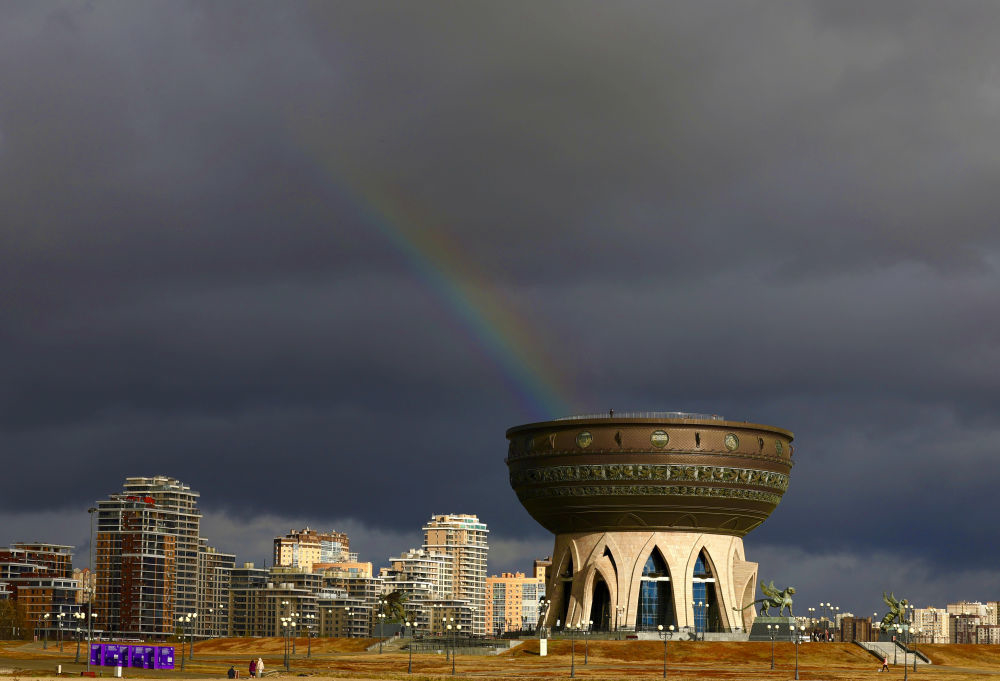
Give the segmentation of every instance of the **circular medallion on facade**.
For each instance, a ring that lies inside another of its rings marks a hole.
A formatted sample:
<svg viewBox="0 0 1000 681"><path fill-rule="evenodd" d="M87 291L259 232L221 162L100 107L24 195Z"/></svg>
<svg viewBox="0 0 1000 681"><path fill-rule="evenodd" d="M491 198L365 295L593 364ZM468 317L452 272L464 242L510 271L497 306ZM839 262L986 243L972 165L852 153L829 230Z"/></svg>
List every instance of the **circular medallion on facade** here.
<svg viewBox="0 0 1000 681"><path fill-rule="evenodd" d="M775 449L777 454L782 454L783 450L783 445L781 441L779 440L778 439L775 443Z"/></svg>
<svg viewBox="0 0 1000 681"><path fill-rule="evenodd" d="M576 440L577 445L581 448L585 449L590 446L593 440L591 432L586 431L582 431L577 435Z"/></svg>
<svg viewBox="0 0 1000 681"><path fill-rule="evenodd" d="M724 443L727 450L732 451L736 449L739 445L739 441L736 435L732 433L727 433L724 439Z"/></svg>
<svg viewBox="0 0 1000 681"><path fill-rule="evenodd" d="M650 439L652 446L663 449L669 442L669 436L664 430L656 430L651 434Z"/></svg>

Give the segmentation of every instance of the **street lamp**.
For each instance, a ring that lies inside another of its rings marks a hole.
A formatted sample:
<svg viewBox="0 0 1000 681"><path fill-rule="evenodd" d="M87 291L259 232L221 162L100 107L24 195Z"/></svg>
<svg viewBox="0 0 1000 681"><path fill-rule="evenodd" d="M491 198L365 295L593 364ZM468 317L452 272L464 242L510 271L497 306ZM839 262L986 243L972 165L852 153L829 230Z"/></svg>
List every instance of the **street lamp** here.
<svg viewBox="0 0 1000 681"><path fill-rule="evenodd" d="M581 633L584 637L585 643L585 656L584 665L588 665L589 661L589 639L592 629L593 621L588 621L578 625L581 629Z"/></svg>
<svg viewBox="0 0 1000 681"><path fill-rule="evenodd" d="M457 649L457 639L462 626L461 624L456 624L453 638L452 655L452 676L454 676L456 671Z"/></svg>
<svg viewBox="0 0 1000 681"><path fill-rule="evenodd" d="M388 601L384 599L379 599L377 601L379 609L377 616L379 623L379 654L382 654L383 650L383 642L384 636L383 629L383 625L386 615L384 611L386 606L388 605Z"/></svg>
<svg viewBox="0 0 1000 681"><path fill-rule="evenodd" d="M548 611L551 605L551 600L543 598L539 602L539 607L541 611L539 631L539 639L545 638L545 624Z"/></svg>
<svg viewBox="0 0 1000 681"><path fill-rule="evenodd" d="M774 670L774 644L775 636L777 633L778 625L774 625L768 624L767 626L768 634L770 638L771 642L771 669Z"/></svg>
<svg viewBox="0 0 1000 681"><path fill-rule="evenodd" d="M62 635L63 619L67 613L61 612L56 615L58 631L58 637L59 651L62 652L63 650L63 640Z"/></svg>
<svg viewBox="0 0 1000 681"><path fill-rule="evenodd" d="M408 674L412 674L412 650L414 641L413 632L413 628L416 624L409 621L406 621L404 626L410 628L411 638L410 636L410 641L407 646L408 650Z"/></svg>
<svg viewBox="0 0 1000 681"><path fill-rule="evenodd" d="M191 626L188 637L189 641L188 643L189 659L193 660L193 644L194 628L196 623L196 619L199 613L196 612L191 612L186 621L192 623Z"/></svg>
<svg viewBox="0 0 1000 681"><path fill-rule="evenodd" d="M85 614L81 612L76 612L71 615L77 620L76 635L77 642L76 659L76 663L79 663L80 650L81 644L81 630L80 625L82 620L86 618Z"/></svg>
<svg viewBox="0 0 1000 681"><path fill-rule="evenodd" d="M288 672L290 663L289 658L289 644L288 640L290 619L282 616L280 619L284 646L283 650L284 656L284 665L287 673Z"/></svg>
<svg viewBox="0 0 1000 681"><path fill-rule="evenodd" d="M43 624L43 650L47 650L47 638L48 622L50 618L50 614L46 613L42 616Z"/></svg>
<svg viewBox="0 0 1000 681"><path fill-rule="evenodd" d="M295 612L291 612L290 614L291 642L291 654L294 656L296 653L296 641L297 635L294 628L300 624L295 618L299 617L301 613Z"/></svg>
<svg viewBox="0 0 1000 681"><path fill-rule="evenodd" d="M913 671L916 672L917 670L917 650L916 648L919 637L922 636L923 630L921 627L920 629L912 630L911 628L911 632L917 635L912 637L913 645Z"/></svg>
<svg viewBox="0 0 1000 681"><path fill-rule="evenodd" d="M311 614L303 616L307 621L305 625L307 629L307 658L311 658L311 643L312 631L314 623L315 615Z"/></svg>
<svg viewBox="0 0 1000 681"><path fill-rule="evenodd" d="M181 663L181 670L185 670L185 660L186 658L184 648L185 623L190 621L189 617L180 616L182 617L178 617L178 626L180 631L181 653L180 657Z"/></svg>
<svg viewBox="0 0 1000 681"><path fill-rule="evenodd" d="M445 635L446 629L449 639L452 626L449 622L449 617L442 617L442 635ZM445 642L446 661L448 661L451 654L450 650L450 646L448 644L448 639ZM454 622L454 617L450 618L450 622Z"/></svg>
<svg viewBox="0 0 1000 681"><path fill-rule="evenodd" d="M570 676L571 678L575 677L575 627L571 624L567 624L567 629L569 630L571 639L571 672Z"/></svg>
<svg viewBox="0 0 1000 681"><path fill-rule="evenodd" d="M657 625L658 634L662 639L664 644L663 659L663 670L662 675L665 680L667 677L667 642L669 638L671 638L674 632L674 625L669 625L668 629L665 630L662 624Z"/></svg>
<svg viewBox="0 0 1000 681"><path fill-rule="evenodd" d="M795 677L796 681L799 679L798 649L801 643L801 637L805 630L805 626L801 626L797 631L796 625L790 625L790 631L794 637L795 653Z"/></svg>
<svg viewBox="0 0 1000 681"><path fill-rule="evenodd" d="M697 641L698 623L700 620L703 642L705 639L705 632L707 628L707 623L705 619L705 612L708 604L700 600L695 604L698 609L701 617L695 621L695 638Z"/></svg>

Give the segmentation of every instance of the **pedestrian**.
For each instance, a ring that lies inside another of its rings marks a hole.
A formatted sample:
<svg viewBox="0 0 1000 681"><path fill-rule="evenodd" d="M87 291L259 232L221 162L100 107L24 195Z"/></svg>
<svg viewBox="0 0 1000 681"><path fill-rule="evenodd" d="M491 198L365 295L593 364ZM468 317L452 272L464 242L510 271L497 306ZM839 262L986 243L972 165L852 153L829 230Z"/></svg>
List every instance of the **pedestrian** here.
<svg viewBox="0 0 1000 681"><path fill-rule="evenodd" d="M888 660L887 655L888 654L884 655L881 669L879 670L880 672L884 671L888 671Z"/></svg>
<svg viewBox="0 0 1000 681"><path fill-rule="evenodd" d="M264 671L264 664L262 658L258 657L256 663L256 667L258 678L263 677Z"/></svg>
<svg viewBox="0 0 1000 681"><path fill-rule="evenodd" d="M227 672L227 675L229 679L235 679L237 674L234 666L232 664L231 666Z"/></svg>
<svg viewBox="0 0 1000 681"><path fill-rule="evenodd" d="M252 657L249 664L249 674L251 678L255 678L257 674L257 662Z"/></svg>

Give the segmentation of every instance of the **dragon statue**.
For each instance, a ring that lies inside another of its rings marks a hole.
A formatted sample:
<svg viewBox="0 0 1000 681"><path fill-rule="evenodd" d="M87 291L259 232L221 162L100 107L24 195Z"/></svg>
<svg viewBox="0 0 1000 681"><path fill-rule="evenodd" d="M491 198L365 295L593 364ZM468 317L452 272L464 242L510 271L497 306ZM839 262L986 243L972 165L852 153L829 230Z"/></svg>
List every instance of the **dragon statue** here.
<svg viewBox="0 0 1000 681"><path fill-rule="evenodd" d="M772 580L770 584L761 583L760 588L766 597L754 601L741 608L733 608L734 611L740 612L758 603L762 604L760 612L760 616L769 616L769 608L773 607L778 609L777 615L780 616L782 611L787 608L789 618L793 616L792 609L793 600L790 596L795 593L795 587L788 587L783 590L776 589Z"/></svg>
<svg viewBox="0 0 1000 681"><path fill-rule="evenodd" d="M894 593L887 594L883 591L883 599L889 608L889 612L884 616L879 626L881 629L886 630L896 621L904 625L909 623L905 616L908 603L907 599L897 600L894 597Z"/></svg>

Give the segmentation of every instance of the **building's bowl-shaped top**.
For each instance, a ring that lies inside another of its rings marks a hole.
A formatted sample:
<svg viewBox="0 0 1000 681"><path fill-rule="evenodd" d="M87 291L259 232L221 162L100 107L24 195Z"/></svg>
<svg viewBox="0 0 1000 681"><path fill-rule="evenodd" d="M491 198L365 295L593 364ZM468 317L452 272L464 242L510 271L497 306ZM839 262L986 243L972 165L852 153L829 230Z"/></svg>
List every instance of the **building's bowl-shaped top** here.
<svg viewBox="0 0 1000 681"><path fill-rule="evenodd" d="M718 416L672 412L644 412L574 417L517 426L507 430L509 479L522 504L539 523L554 533L636 530L704 531L742 536L762 523L776 507L787 487L791 465L793 433L780 428L745 422L728 421Z"/></svg>

